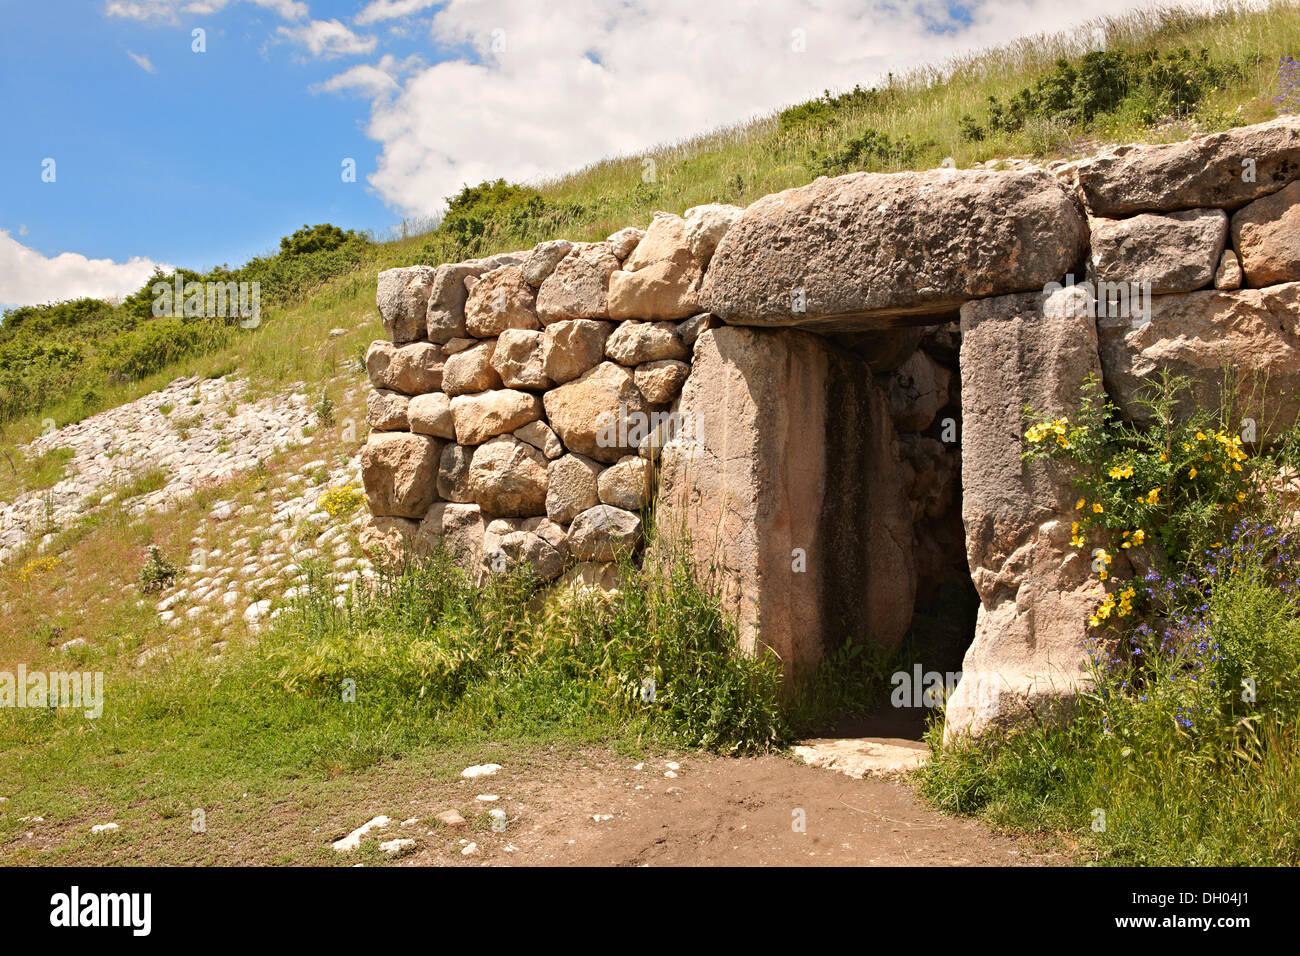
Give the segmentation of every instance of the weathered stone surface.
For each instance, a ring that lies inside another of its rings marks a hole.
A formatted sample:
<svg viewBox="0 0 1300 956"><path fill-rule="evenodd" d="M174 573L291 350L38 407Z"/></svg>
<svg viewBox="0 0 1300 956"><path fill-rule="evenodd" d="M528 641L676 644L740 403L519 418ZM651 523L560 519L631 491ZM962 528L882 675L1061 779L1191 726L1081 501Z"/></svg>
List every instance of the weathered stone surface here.
<svg viewBox="0 0 1300 956"><path fill-rule="evenodd" d="M612 362L603 362L577 379L546 392L543 399L547 420L568 449L599 461L611 463L635 451L646 429L637 430L643 419L648 426L649 405L636 387L631 371Z"/></svg>
<svg viewBox="0 0 1300 956"><path fill-rule="evenodd" d="M546 513L551 520L563 524L570 522L580 513L593 507L599 503L598 480L603 466L584 456L570 453L550 462L546 503Z"/></svg>
<svg viewBox="0 0 1300 956"><path fill-rule="evenodd" d="M607 237L606 241L614 255L621 261L626 260L646 234L644 231L633 227L627 227Z"/></svg>
<svg viewBox="0 0 1300 956"><path fill-rule="evenodd" d="M726 232L740 217L745 210L735 205L712 203L693 207L687 210L684 216L685 223L684 236L686 247L703 267L707 267L717 246Z"/></svg>
<svg viewBox="0 0 1300 956"><path fill-rule="evenodd" d="M561 442L548 425L541 421L533 421L517 429L513 433L515 437L541 450L548 459L554 459L562 455L564 450Z"/></svg>
<svg viewBox="0 0 1300 956"><path fill-rule="evenodd" d="M676 333L676 326L669 322L647 322L629 321L621 323L605 343L605 352L608 357L625 366L633 367L648 362L666 359L682 360L690 358L690 352Z"/></svg>
<svg viewBox="0 0 1300 956"><path fill-rule="evenodd" d="M949 169L889 174L859 173L819 181L756 200L723 236L703 281L701 296L704 306L728 324L802 327L819 331L883 328L917 316L952 316L965 300L1041 288L1082 262L1088 228L1062 186L1045 170L1010 173Z"/></svg>
<svg viewBox="0 0 1300 956"><path fill-rule="evenodd" d="M498 436L475 449L470 468L469 484L474 500L486 514L499 517L524 517L546 515L547 461L539 450L510 436Z"/></svg>
<svg viewBox="0 0 1300 956"><path fill-rule="evenodd" d="M524 280L522 269L517 266L507 266L483 274L468 296L465 307L466 328L470 335L481 338L494 337L508 329L534 330L540 328L535 308L536 291Z"/></svg>
<svg viewBox="0 0 1300 956"><path fill-rule="evenodd" d="M554 580L563 572L568 560L568 546L565 530L545 517L495 519L486 528L482 561L486 573L499 573L512 569L522 564L530 564L539 579L544 582Z"/></svg>
<svg viewBox="0 0 1300 956"><path fill-rule="evenodd" d="M1052 706L1071 700L1087 679L1084 668L1087 618L1104 592L1085 555L1069 545L1075 491L1071 483L1073 473L1064 462L1023 462L1024 407L1041 416L1075 415L1081 399L1081 388L1089 375L1100 376L1093 300L1082 286L1052 293L1008 296L971 303L962 309L962 513L967 532L967 558L980 601L975 638L965 657L961 680L946 708L945 740L952 741L1027 717L1031 707L1041 720Z"/></svg>
<svg viewBox="0 0 1300 956"><path fill-rule="evenodd" d="M1227 239L1228 217L1221 209L1197 209L1166 214L1145 213L1121 220L1098 218L1091 219L1091 276L1096 282L1150 284L1152 294L1176 293L1195 290L1211 283Z"/></svg>
<svg viewBox="0 0 1300 956"><path fill-rule="evenodd" d="M637 456L628 456L600 473L597 480L599 502L629 511L640 511L649 505L653 498L654 465L649 461Z"/></svg>
<svg viewBox="0 0 1300 956"><path fill-rule="evenodd" d="M1137 401L1156 380L1161 367L1191 380L1191 395L1181 410L1186 415L1194 409L1218 411L1227 367L1236 417L1254 419L1259 437L1270 440L1289 427L1300 413L1300 283L1289 283L1261 289L1243 289L1229 292L1207 291L1154 298L1149 321L1136 328L1124 321L1101 318L1097 322L1107 394L1128 418L1145 424L1150 413Z"/></svg>
<svg viewBox="0 0 1300 956"><path fill-rule="evenodd" d="M536 307L539 319L545 325L569 319L605 319L609 317L607 294L610 274L619 268L619 262L606 243L579 244L557 265L554 272L539 286Z"/></svg>
<svg viewBox="0 0 1300 956"><path fill-rule="evenodd" d="M614 330L613 323L591 320L565 320L548 325L543 333L542 348L543 373L556 384L562 384L577 378L602 361L606 342Z"/></svg>
<svg viewBox="0 0 1300 956"><path fill-rule="evenodd" d="M466 337L462 338L453 338L442 344L441 347L445 355L449 356L465 350L479 344L478 340L473 338Z"/></svg>
<svg viewBox="0 0 1300 956"><path fill-rule="evenodd" d="M1232 291L1240 288L1243 282L1243 276L1239 260L1235 251L1231 249L1225 249L1221 256L1215 275L1214 282L1215 288L1222 291Z"/></svg>
<svg viewBox="0 0 1300 956"><path fill-rule="evenodd" d="M378 275L376 302L386 333L394 344L400 345L425 338L425 312L434 280L435 269L427 266L411 266L381 271Z"/></svg>
<svg viewBox="0 0 1300 956"><path fill-rule="evenodd" d="M419 434L425 434L452 440L456 439L454 421L451 411L451 399L441 391L427 394L418 395L410 399L407 409L410 431Z"/></svg>
<svg viewBox="0 0 1300 956"><path fill-rule="evenodd" d="M580 513L574 518L568 532L568 543L569 551L577 561L615 561L621 556L630 556L641 543L641 520L638 514L612 506L601 504Z"/></svg>
<svg viewBox="0 0 1300 956"><path fill-rule="evenodd" d="M921 432L930 427L939 411L949 403L949 382L952 372L918 349L892 376L888 393L892 418L895 428L901 432Z"/></svg>
<svg viewBox="0 0 1300 956"><path fill-rule="evenodd" d="M422 518L435 497L435 478L442 442L433 437L402 432L372 432L362 449L361 458L363 482L371 515Z"/></svg>
<svg viewBox="0 0 1300 956"><path fill-rule="evenodd" d="M495 389L483 392L456 396L451 400L451 412L458 441L466 446L479 444L495 436L510 432L541 417L543 410L542 402L534 394L510 389Z"/></svg>
<svg viewBox="0 0 1300 956"><path fill-rule="evenodd" d="M590 562L580 562L571 567L560 579L559 585L583 594L592 593L609 596L618 593L618 567L612 563Z"/></svg>
<svg viewBox="0 0 1300 956"><path fill-rule="evenodd" d="M777 653L789 672L815 667L826 648L837 648L849 639L885 648L896 647L910 624L915 583L911 551L912 523L887 402L863 364L816 335L798 331L723 327L703 333L695 344L695 364L681 396L681 415L691 426L664 445L658 500L659 526L670 539L685 531L696 575L716 589L724 608L737 617L742 645L753 652L764 646ZM823 507L835 501L852 501L852 508Z"/></svg>
<svg viewBox="0 0 1300 956"><path fill-rule="evenodd" d="M480 509L472 504L437 502L431 506L419 526L419 548L427 553L432 546L439 544L446 550L457 567L470 574L476 573L479 565L485 530L485 522Z"/></svg>
<svg viewBox="0 0 1300 956"><path fill-rule="evenodd" d="M430 342L444 343L456 338L467 338L465 307L467 298L467 280L475 279L484 273L500 267L520 265L523 257L513 254L503 254L484 259L439 266L433 279L426 314L426 333Z"/></svg>
<svg viewBox="0 0 1300 956"><path fill-rule="evenodd" d="M559 239L538 243L525 260L522 267L522 274L524 281L534 288L539 287L545 279L551 275L558 264L573 248L573 243L567 240Z"/></svg>
<svg viewBox="0 0 1300 956"><path fill-rule="evenodd" d="M358 535L358 542L364 554L377 564L388 565L400 563L406 555L413 552L416 545L419 523L408 518L366 515Z"/></svg>
<svg viewBox="0 0 1300 956"><path fill-rule="evenodd" d="M620 270L611 273L609 285L609 315L615 319L635 318L657 320L686 318L699 312L698 290L705 264L689 249L687 234L688 224L683 218L665 213L656 213L652 224ZM698 241L707 245L707 228L701 224L702 233Z"/></svg>
<svg viewBox="0 0 1300 956"><path fill-rule="evenodd" d="M664 359L645 363L637 366L634 371L634 382L649 403L657 405L669 403L676 397L690 373L690 365L685 362L669 359Z"/></svg>
<svg viewBox="0 0 1300 956"><path fill-rule="evenodd" d="M545 390L555 383L545 374L543 358L543 336L542 332L508 328L499 335L491 363L507 387L531 390Z"/></svg>
<svg viewBox="0 0 1300 956"><path fill-rule="evenodd" d="M366 363L369 378L374 387L393 390L408 395L415 395L439 390L442 386L443 365L445 357L443 351L436 346L426 342L418 342L398 347L382 339L372 343L367 350Z"/></svg>
<svg viewBox="0 0 1300 956"><path fill-rule="evenodd" d="M473 503L474 497L469 484L469 474L474 448L454 443L446 446L441 453L436 485L438 496L448 502L467 504Z"/></svg>
<svg viewBox="0 0 1300 956"><path fill-rule="evenodd" d="M1294 182L1278 192L1255 201L1235 213L1232 218L1233 246L1240 257L1246 285L1258 287L1300 280L1300 182Z"/></svg>
<svg viewBox="0 0 1300 956"><path fill-rule="evenodd" d="M1093 214L1112 218L1143 211L1169 211L1202 207L1232 209L1277 190L1300 177L1300 117L1286 116L1269 122L1196 137L1184 142L1149 146L1124 146L1077 164L1078 184Z"/></svg>
<svg viewBox="0 0 1300 956"><path fill-rule="evenodd" d="M504 384L491 362L496 346L496 340L486 340L470 348L448 357L444 365L443 390L449 397L499 388Z"/></svg>
<svg viewBox="0 0 1300 956"><path fill-rule="evenodd" d="M688 348L692 347L699 335L708 330L718 327L722 324L715 316L708 312L698 314L679 323L676 328L677 334Z"/></svg>
<svg viewBox="0 0 1300 956"><path fill-rule="evenodd" d="M407 396L385 389L375 389L370 391L367 397L367 423L373 429L380 431L408 431L408 404L410 400Z"/></svg>

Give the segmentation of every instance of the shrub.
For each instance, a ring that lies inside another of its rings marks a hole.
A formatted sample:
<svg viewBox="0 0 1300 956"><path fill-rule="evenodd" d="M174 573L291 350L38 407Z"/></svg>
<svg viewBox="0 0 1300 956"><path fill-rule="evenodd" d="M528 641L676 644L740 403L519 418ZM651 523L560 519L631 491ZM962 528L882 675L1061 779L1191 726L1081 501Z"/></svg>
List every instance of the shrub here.
<svg viewBox="0 0 1300 956"><path fill-rule="evenodd" d="M173 584L178 574L178 570L174 564L164 556L159 548L154 545L149 545L147 551L146 560L140 571L140 584L142 593L151 593L160 591Z"/></svg>

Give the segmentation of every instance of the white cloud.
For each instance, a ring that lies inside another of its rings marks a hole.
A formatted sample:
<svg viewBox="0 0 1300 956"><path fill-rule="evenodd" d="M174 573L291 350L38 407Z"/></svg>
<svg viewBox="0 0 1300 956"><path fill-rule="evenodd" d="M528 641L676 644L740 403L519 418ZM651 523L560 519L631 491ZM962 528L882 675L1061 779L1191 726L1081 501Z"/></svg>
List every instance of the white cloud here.
<svg viewBox="0 0 1300 956"><path fill-rule="evenodd" d="M815 96L825 89L847 88L972 49L1004 44L1021 35L1058 30L1094 17L1149 5L1131 0L1080 0L1064 18L1058 0L986 0L970 4L970 24L952 21L947 0L859 0L830 4L817 0L746 0L725 4L683 0L649 0L637 4L600 0L540 4L532 0L450 0L432 16L431 37L443 49L470 47L475 55L434 64L407 77L396 94L375 75L368 134L382 146L377 170L369 179L384 200L405 214L432 215L464 184L500 176L517 181L564 172L611 155L628 154ZM375 0L358 16L376 20L419 7L417 0ZM805 52L794 51L796 38L803 37ZM351 88L364 89L358 73Z"/></svg>
<svg viewBox="0 0 1300 956"><path fill-rule="evenodd" d="M121 264L108 259L90 259L77 253L63 253L49 258L21 244L5 230L0 230L0 302L7 305L38 304L87 296L99 298L118 297L137 291L152 274L156 266L170 272L174 268L142 257L134 257Z"/></svg>
<svg viewBox="0 0 1300 956"><path fill-rule="evenodd" d="M401 77L425 66L424 61L416 54L401 60L390 54L386 54L375 64L359 64L321 83L312 84L311 92L354 92L373 99L395 93L401 89L399 81Z"/></svg>
<svg viewBox="0 0 1300 956"><path fill-rule="evenodd" d="M105 7L105 15L143 21L156 20L174 24L179 22L181 13L198 16L210 15L220 12L228 6L231 0L108 0ZM299 0L243 0L248 3L272 11L285 20L299 20L308 16L309 10L308 4Z"/></svg>
<svg viewBox="0 0 1300 956"><path fill-rule="evenodd" d="M142 69L151 74L158 72L146 54L137 54L131 51L127 51L130 58Z"/></svg>
<svg viewBox="0 0 1300 956"><path fill-rule="evenodd" d="M358 13L354 20L359 25L365 25L386 20L408 17L433 6L441 0L372 0L369 4Z"/></svg>
<svg viewBox="0 0 1300 956"><path fill-rule="evenodd" d="M372 36L360 36L336 19L326 21L314 20L301 27L279 27L276 33L307 48L313 56L331 57L345 55L363 55L373 52L378 40Z"/></svg>

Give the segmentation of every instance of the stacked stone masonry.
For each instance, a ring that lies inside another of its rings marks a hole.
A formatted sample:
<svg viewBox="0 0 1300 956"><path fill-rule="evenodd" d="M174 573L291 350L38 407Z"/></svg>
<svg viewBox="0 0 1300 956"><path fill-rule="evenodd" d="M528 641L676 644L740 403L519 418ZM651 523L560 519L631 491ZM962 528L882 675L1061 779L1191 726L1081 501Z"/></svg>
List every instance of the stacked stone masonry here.
<svg viewBox="0 0 1300 956"><path fill-rule="evenodd" d="M1071 415L1085 379L1095 376L1126 417L1142 422L1140 392L1162 368L1190 378L1201 406L1215 407L1228 368L1234 408L1268 442L1300 417L1300 118L1285 118L1169 145L1116 147L1096 157L1045 167L842 175L762 198L745 208L705 205L593 243L544 242L532 250L471 262L390 270L379 275L378 303L389 339L369 351L371 434L361 458L372 517L363 537L369 551L418 552L440 538L478 575L529 560L545 580L610 581L609 561L640 546L643 510L653 499L660 530L682 539L696 568L738 620L744 646L776 652L791 672L810 666L847 638L891 648L953 575L972 582L980 603L975 633L946 716L950 740L1065 705L1084 683L1086 619L1104 588L1069 540L1073 475L1058 466L1021 460L1025 406L1042 415ZM1138 571L1158 557L1136 548L1129 558Z"/></svg>

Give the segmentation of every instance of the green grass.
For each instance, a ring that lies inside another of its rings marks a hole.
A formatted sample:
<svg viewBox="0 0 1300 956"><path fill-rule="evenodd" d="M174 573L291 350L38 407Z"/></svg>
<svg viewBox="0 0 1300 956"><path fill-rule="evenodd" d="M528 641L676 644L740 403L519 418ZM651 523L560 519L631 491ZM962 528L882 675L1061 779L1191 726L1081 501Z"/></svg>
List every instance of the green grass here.
<svg viewBox="0 0 1300 956"><path fill-rule="evenodd" d="M30 457L18 449L7 450L0 457L0 500L10 500L21 492L43 490L52 487L66 476L66 465L75 454L71 448L55 448Z"/></svg>

